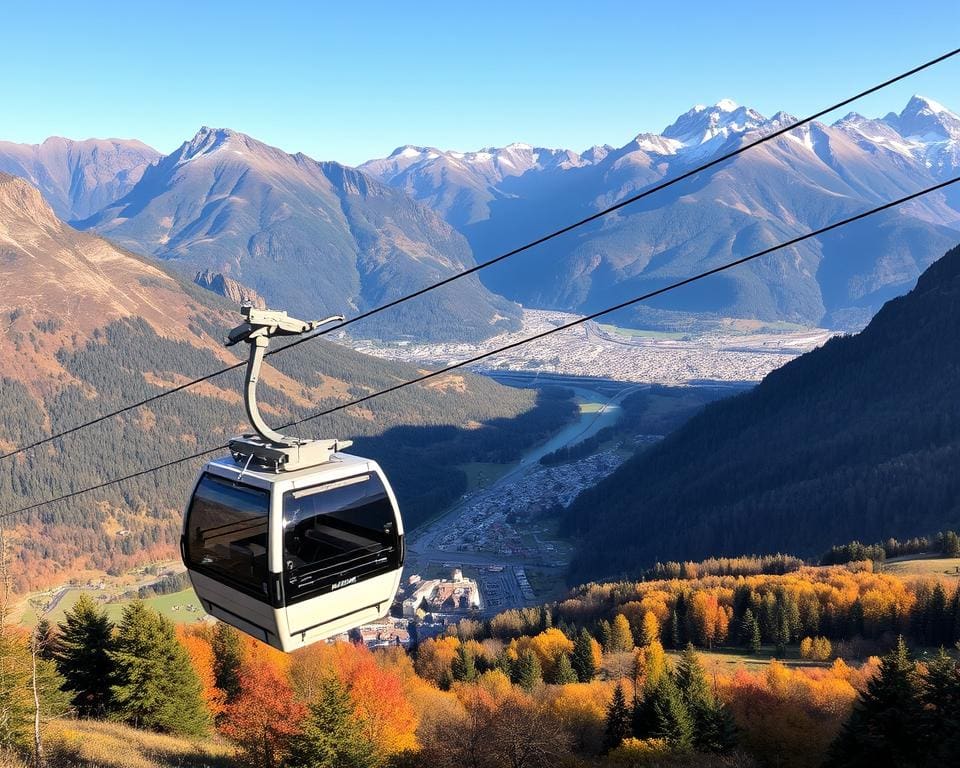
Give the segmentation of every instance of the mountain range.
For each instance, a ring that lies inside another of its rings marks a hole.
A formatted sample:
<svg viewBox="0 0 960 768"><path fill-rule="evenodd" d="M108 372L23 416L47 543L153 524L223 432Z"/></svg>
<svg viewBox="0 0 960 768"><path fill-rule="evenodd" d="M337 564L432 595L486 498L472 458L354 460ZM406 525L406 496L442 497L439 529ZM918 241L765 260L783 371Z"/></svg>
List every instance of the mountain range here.
<svg viewBox="0 0 960 768"><path fill-rule="evenodd" d="M680 184L482 273L489 288L524 305L585 312L595 310L772 244L952 176L960 171L960 117L934 101L915 95L901 112L874 121L852 112L832 125L814 121ZM406 145L385 159L365 162L360 169L432 206L465 234L481 260L582 217L796 120L782 111L768 118L754 110L723 99L714 106L695 106L659 134L641 134L622 147L596 146L584 152L536 148L521 144L464 153ZM758 263L654 302L668 319L671 311L786 320L848 329L862 326L885 300L908 290L922 270L960 238L960 189L926 197L861 226L796 247L789 257Z"/></svg>
<svg viewBox="0 0 960 768"><path fill-rule="evenodd" d="M955 247L926 270L909 293L888 302L860 334L839 337L779 368L751 391L710 405L656 446L628 460L619 470L576 499L565 515L569 530L582 538L574 568L575 581L636 574L655 561L698 559L711 555L788 552L817 556L834 544L855 539L868 543L930 534L960 526L960 397L960 335L960 247Z"/></svg>
<svg viewBox="0 0 960 768"><path fill-rule="evenodd" d="M227 330L239 322L236 305L178 275L164 264L131 253L90 232L77 231L58 218L36 188L21 179L0 173L0 336L0 452L5 452L238 361L222 342ZM389 471L411 527L464 491L467 479L458 465L471 460L512 460L511 452L563 424L573 407L561 397L539 404L534 392L502 386L485 377L462 372L303 425L303 433L355 438L358 452L376 456ZM10 510L158 464L218 443L246 429L241 393L242 371L234 371L142 408L105 421L36 449L5 459L0 477L0 508ZM63 580L65 572L127 568L148 558L173 558L183 501L198 461L180 465L14 519L9 533L18 544L18 588ZM359 354L343 346L318 339L271 359L263 375L262 403L265 416L274 423L306 415L417 376L416 368Z"/></svg>

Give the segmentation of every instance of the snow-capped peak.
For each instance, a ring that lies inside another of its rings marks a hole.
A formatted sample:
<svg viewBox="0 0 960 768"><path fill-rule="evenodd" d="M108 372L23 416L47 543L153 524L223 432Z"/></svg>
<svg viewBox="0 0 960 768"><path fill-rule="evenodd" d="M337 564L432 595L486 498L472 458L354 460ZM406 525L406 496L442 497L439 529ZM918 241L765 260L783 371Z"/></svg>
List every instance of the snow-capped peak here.
<svg viewBox="0 0 960 768"><path fill-rule="evenodd" d="M767 122L763 115L750 108L739 106L730 99L722 99L712 107L705 107L698 105L682 115L662 132L662 137L676 141L686 147L699 146L718 136L727 137L732 134L740 134L759 128Z"/></svg>

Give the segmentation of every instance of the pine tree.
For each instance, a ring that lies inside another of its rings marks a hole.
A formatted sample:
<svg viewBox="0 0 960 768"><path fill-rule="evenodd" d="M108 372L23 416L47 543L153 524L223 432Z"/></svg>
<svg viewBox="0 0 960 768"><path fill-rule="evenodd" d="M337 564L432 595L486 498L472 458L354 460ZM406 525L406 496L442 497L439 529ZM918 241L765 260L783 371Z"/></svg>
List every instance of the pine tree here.
<svg viewBox="0 0 960 768"><path fill-rule="evenodd" d="M960 665L941 648L937 657L927 664L927 672L923 679L921 691L921 698L925 708L923 734L928 763L932 765L949 765L960 753Z"/></svg>
<svg viewBox="0 0 960 768"><path fill-rule="evenodd" d="M597 671L594 658L593 645L593 638L584 627L575 640L571 664L580 682L591 682L596 675Z"/></svg>
<svg viewBox="0 0 960 768"><path fill-rule="evenodd" d="M136 601L124 609L111 655L114 665L113 684L111 688L116 718L134 726L158 731L188 735L201 735L209 730L209 717L202 699L202 685L185 650L176 639L173 624L157 612L149 610L142 602Z"/></svg>
<svg viewBox="0 0 960 768"><path fill-rule="evenodd" d="M921 737L924 714L920 693L920 684L915 666L901 636L895 649L883 657L879 672L868 684L866 689L860 696L849 719L831 747L827 765L833 768L874 768L878 766L913 766L926 747Z"/></svg>
<svg viewBox="0 0 960 768"><path fill-rule="evenodd" d="M227 703L232 702L240 692L239 672L243 657L243 649L239 632L231 626L222 622L217 622L214 628L211 644L214 656L214 667L216 686L226 694Z"/></svg>
<svg viewBox="0 0 960 768"><path fill-rule="evenodd" d="M533 651L528 650L521 653L517 660L513 665L513 672L512 679L514 683L529 691L536 687L542 680L542 669L539 660Z"/></svg>
<svg viewBox="0 0 960 768"><path fill-rule="evenodd" d="M680 647L680 624L677 612L676 610L672 610L669 619L669 639L670 647L675 649Z"/></svg>
<svg viewBox="0 0 960 768"><path fill-rule="evenodd" d="M64 680L64 688L73 694L71 702L79 717L104 717L111 709L111 695L110 682L114 667L111 655L113 625L103 610L99 609L88 595L82 594L73 608L67 611L61 624L55 659L57 669Z"/></svg>
<svg viewBox="0 0 960 768"><path fill-rule="evenodd" d="M736 744L737 732L732 716L722 701L713 695L706 677L706 673L692 644L688 644L676 666L675 681L681 697L694 723L693 743L698 751L722 753L731 750Z"/></svg>
<svg viewBox="0 0 960 768"><path fill-rule="evenodd" d="M612 630L610 622L606 620L601 620L598 625L598 638L601 646L604 652L609 652L610 650L611 636Z"/></svg>
<svg viewBox="0 0 960 768"><path fill-rule="evenodd" d="M604 753L616 748L626 739L631 736L631 717L627 706L622 686L619 682L615 687L612 700L607 709L604 734Z"/></svg>
<svg viewBox="0 0 960 768"><path fill-rule="evenodd" d="M681 751L693 748L695 723L671 675L663 675L648 696L647 706L650 713L650 733L653 737L665 739L673 749Z"/></svg>
<svg viewBox="0 0 960 768"><path fill-rule="evenodd" d="M468 650L462 643L457 649L456 655L452 661L451 670L453 681L470 682L475 680L477 676L477 672L475 664L475 658L473 652Z"/></svg>
<svg viewBox="0 0 960 768"><path fill-rule="evenodd" d="M42 618L38 621L35 631L37 645L38 657L47 661L51 661L55 660L58 646L58 638L50 622L46 618Z"/></svg>
<svg viewBox="0 0 960 768"><path fill-rule="evenodd" d="M310 715L303 724L302 732L292 740L289 759L286 764L292 768L371 768L381 763L376 754L375 747L365 735L362 721L356 715L348 692L336 676L328 675L320 682L320 692L317 701L310 705Z"/></svg>
<svg viewBox="0 0 960 768"><path fill-rule="evenodd" d="M558 685L563 685L578 682L578 676L575 672L571 663L570 656L563 652L557 661L553 675L552 683Z"/></svg>
<svg viewBox="0 0 960 768"><path fill-rule="evenodd" d="M751 653L755 654L759 652L761 644L761 637L759 624L751 609L747 607L740 625L739 637L740 645L748 649Z"/></svg>

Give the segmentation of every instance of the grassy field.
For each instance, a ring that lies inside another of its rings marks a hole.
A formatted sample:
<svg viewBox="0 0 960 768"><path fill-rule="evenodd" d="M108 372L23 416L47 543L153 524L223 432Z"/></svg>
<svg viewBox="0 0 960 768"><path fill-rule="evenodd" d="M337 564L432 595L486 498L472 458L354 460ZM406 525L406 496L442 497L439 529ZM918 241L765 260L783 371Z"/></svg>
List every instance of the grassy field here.
<svg viewBox="0 0 960 768"><path fill-rule="evenodd" d="M776 659L791 667L828 667L833 662L817 662L800 658L798 646L787 647L784 656L778 656L775 651L775 646L763 646L757 654L751 654L742 649L728 648L711 650L697 649L703 663L708 673L719 672L731 672L740 666L753 671L767 666L772 660ZM667 655L675 661L679 658L680 653L676 651L667 651Z"/></svg>
<svg viewBox="0 0 960 768"><path fill-rule="evenodd" d="M473 462L460 465L460 468L467 474L468 487L468 491L473 491L481 487L487 487L498 479L504 474L516 466L516 463L506 464L502 464L482 462Z"/></svg>
<svg viewBox="0 0 960 768"><path fill-rule="evenodd" d="M884 572L890 573L899 576L910 576L939 577L953 579L960 579L960 558L947 558L932 556L915 556L917 557L895 558L887 561L883 567Z"/></svg>
<svg viewBox="0 0 960 768"><path fill-rule="evenodd" d="M147 606L158 611L175 623L191 623L205 615L192 589L152 598L144 601ZM102 592L79 589L69 590L53 610L45 617L53 623L60 623L64 618L65 613L75 605L81 594L85 591L95 599L104 595ZM129 599L117 602L101 603L111 620L118 621L125 605L129 603ZM37 620L37 610L31 606L24 613L20 622L31 627Z"/></svg>
<svg viewBox="0 0 960 768"><path fill-rule="evenodd" d="M680 332L661 331L645 329L639 329L627 328L609 324L599 324L599 326L604 332L632 338L636 337L641 338L646 338L672 340L681 339L688 334Z"/></svg>
<svg viewBox="0 0 960 768"><path fill-rule="evenodd" d="M84 720L55 720L47 726L45 749L58 765L68 764L80 768L171 768L183 766L214 768L225 768L236 765L234 748L219 738L199 739L180 738L137 730L119 724Z"/></svg>

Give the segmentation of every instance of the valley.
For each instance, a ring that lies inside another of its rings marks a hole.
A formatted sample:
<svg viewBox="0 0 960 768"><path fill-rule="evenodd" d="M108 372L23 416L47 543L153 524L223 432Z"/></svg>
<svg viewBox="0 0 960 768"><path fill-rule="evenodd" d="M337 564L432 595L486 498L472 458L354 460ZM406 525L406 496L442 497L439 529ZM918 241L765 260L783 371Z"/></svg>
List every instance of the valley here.
<svg viewBox="0 0 960 768"><path fill-rule="evenodd" d="M714 329L693 335L629 329L590 322L486 359L471 367L478 372L500 378L509 372L526 375L549 374L552 380L565 377L610 379L614 381L679 386L702 382L732 383L758 381L790 360L825 343L835 332L826 329L730 320L716 322ZM524 309L520 330L495 336L475 344L398 342L342 337L341 341L363 354L425 366L447 365L497 348L577 319L577 315L552 311Z"/></svg>

